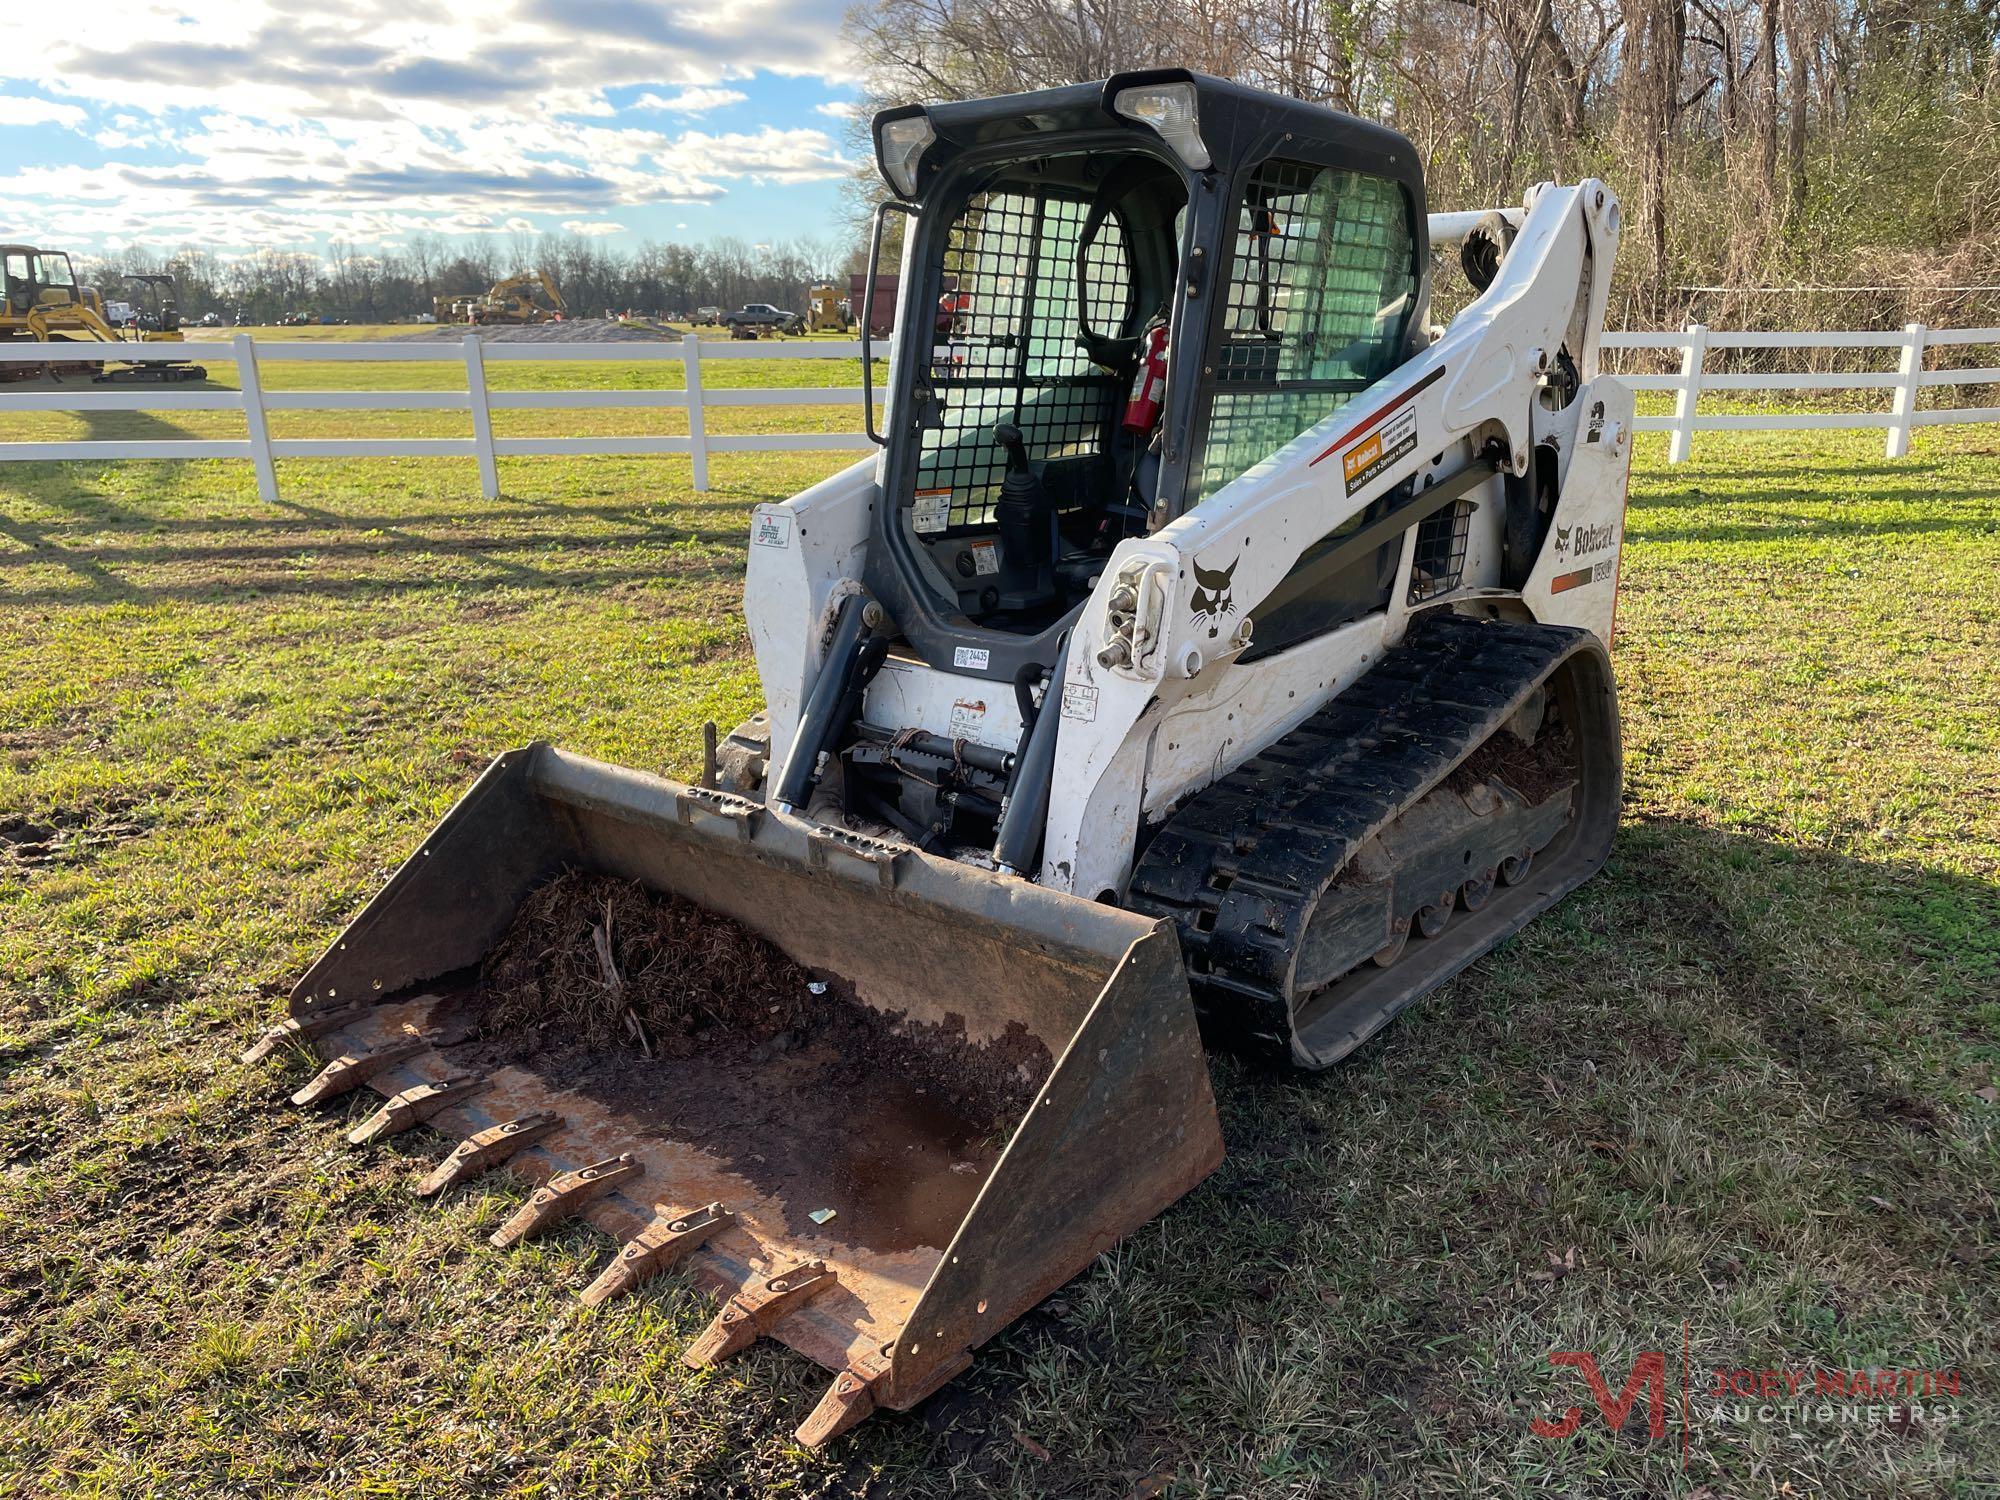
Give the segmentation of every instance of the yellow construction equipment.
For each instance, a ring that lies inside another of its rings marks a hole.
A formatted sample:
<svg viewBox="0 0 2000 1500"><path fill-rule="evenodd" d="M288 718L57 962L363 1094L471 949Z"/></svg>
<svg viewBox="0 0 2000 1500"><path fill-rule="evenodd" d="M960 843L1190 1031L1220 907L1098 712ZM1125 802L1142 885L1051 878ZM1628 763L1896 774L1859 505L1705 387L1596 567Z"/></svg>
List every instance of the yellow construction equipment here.
<svg viewBox="0 0 2000 1500"><path fill-rule="evenodd" d="M69 254L22 245L0 245L0 337L37 342L122 343L131 342L183 342L174 279L162 273L132 273L122 278L133 286L135 315L129 332L121 332L106 320L103 298L97 289L79 284ZM205 368L182 362L120 364L107 369L101 360L80 360L73 365L11 366L7 373L14 378L30 378L35 374L89 373L100 382L187 381L205 378Z"/></svg>
<svg viewBox="0 0 2000 1500"><path fill-rule="evenodd" d="M89 292L79 284L69 255L20 244L0 245L0 336L15 342L117 341L118 335L104 321ZM40 374L89 373L101 369L101 364L81 360L73 365L36 366L15 364L4 367L5 378L24 379Z"/></svg>
<svg viewBox="0 0 2000 1500"><path fill-rule="evenodd" d="M529 325L561 320L567 313L566 304L551 279L542 272L525 272L496 283L483 297L472 298L466 322L483 325ZM538 305L532 295L538 288L547 300L547 306Z"/></svg>
<svg viewBox="0 0 2000 1500"><path fill-rule="evenodd" d="M847 332L850 326L850 321L839 292L835 285L816 285L810 290L806 320L806 332Z"/></svg>
<svg viewBox="0 0 2000 1500"><path fill-rule="evenodd" d="M497 282L486 293L434 297L434 318L439 323L457 323L479 325L530 325L562 320L567 314L566 304L552 280L542 272L524 272ZM533 294L538 288L546 300L547 306L536 303Z"/></svg>

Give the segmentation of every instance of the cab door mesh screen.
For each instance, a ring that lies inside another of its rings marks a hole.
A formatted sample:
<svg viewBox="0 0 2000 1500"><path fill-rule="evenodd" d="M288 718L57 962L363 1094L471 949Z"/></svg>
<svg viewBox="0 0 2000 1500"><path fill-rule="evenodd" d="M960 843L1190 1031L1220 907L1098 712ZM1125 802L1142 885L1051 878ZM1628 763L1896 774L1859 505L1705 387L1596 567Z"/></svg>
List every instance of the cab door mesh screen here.
<svg viewBox="0 0 2000 1500"><path fill-rule="evenodd" d="M1006 459L991 433L995 423L1011 421L1020 428L1030 459L1051 460L1100 453L1106 441L1121 382L1078 349L1076 265L1087 202L1052 191L1008 189L977 194L968 201L951 228L944 260L944 292L935 315L931 378L941 409L941 425L922 431L913 524L921 535L990 525ZM1111 216L1097 230L1085 258L1085 290L1091 327L1116 330L1128 318L1133 295L1130 262L1119 224Z"/></svg>
<svg viewBox="0 0 2000 1500"><path fill-rule="evenodd" d="M1269 160L1251 172L1240 206L1220 341L1215 353L1206 438L1194 479L1194 501L1198 503L1336 409L1399 362L1417 285L1406 198L1398 184L1366 174L1296 161Z"/></svg>

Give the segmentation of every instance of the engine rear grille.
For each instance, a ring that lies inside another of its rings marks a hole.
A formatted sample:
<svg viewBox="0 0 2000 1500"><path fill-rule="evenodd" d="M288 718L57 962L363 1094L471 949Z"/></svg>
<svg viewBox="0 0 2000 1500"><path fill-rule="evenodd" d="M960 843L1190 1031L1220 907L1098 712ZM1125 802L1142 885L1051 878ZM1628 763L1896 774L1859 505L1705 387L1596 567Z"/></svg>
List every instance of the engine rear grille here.
<svg viewBox="0 0 2000 1500"><path fill-rule="evenodd" d="M1408 603L1416 605L1450 592L1459 586L1463 575L1472 509L1470 502L1460 499L1452 505L1425 518L1418 524L1411 575Z"/></svg>

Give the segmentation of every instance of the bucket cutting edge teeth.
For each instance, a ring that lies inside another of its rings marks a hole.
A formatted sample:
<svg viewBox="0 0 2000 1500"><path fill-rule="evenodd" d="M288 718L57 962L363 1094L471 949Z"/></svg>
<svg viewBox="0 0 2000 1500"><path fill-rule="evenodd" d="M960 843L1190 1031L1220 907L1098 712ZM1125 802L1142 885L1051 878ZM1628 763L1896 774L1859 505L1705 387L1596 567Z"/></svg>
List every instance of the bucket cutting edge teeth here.
<svg viewBox="0 0 2000 1500"><path fill-rule="evenodd" d="M488 1079L480 1075L464 1074L416 1086L388 1098L377 1111L347 1135L348 1142L358 1145L403 1132L427 1120L446 1106L475 1094L487 1086Z"/></svg>
<svg viewBox="0 0 2000 1500"><path fill-rule="evenodd" d="M716 1201L679 1216L661 1213L621 1249L618 1256L581 1294L582 1303L590 1308L630 1291L664 1271L736 1222L736 1216Z"/></svg>
<svg viewBox="0 0 2000 1500"><path fill-rule="evenodd" d="M643 1175L644 1166L633 1152L629 1152L551 1177L503 1226L488 1238L495 1248L507 1248L579 1213L583 1208L625 1182Z"/></svg>
<svg viewBox="0 0 2000 1500"><path fill-rule="evenodd" d="M246 1065L262 1061L288 1045L303 1044L359 1020L368 1008L363 1002L354 1003L289 1017L267 1028L238 1059Z"/></svg>
<svg viewBox="0 0 2000 1500"><path fill-rule="evenodd" d="M347 1052L327 1063L317 1075L290 1098L294 1105L305 1106L340 1097L364 1085L379 1072L408 1060L427 1049L429 1044L422 1037L409 1037L376 1049Z"/></svg>
<svg viewBox="0 0 2000 1500"><path fill-rule="evenodd" d="M563 1118L552 1111L538 1111L481 1130L463 1142L418 1183L414 1190L418 1196L431 1196L504 1163L519 1150L544 1138L562 1126Z"/></svg>
<svg viewBox="0 0 2000 1500"><path fill-rule="evenodd" d="M838 1278L817 1260L789 1266L731 1296L709 1326L683 1354L683 1362L693 1369L707 1369L751 1346L758 1338L769 1334L780 1319L834 1288Z"/></svg>

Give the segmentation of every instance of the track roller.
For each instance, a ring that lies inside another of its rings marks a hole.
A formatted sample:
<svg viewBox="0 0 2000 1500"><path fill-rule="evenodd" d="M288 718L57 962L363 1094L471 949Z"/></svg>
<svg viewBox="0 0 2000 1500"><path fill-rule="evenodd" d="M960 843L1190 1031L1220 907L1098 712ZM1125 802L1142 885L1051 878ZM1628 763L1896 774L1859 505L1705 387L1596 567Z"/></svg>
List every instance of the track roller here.
<svg viewBox="0 0 2000 1500"><path fill-rule="evenodd" d="M1467 913L1476 913L1488 903L1494 891L1498 872L1497 867L1487 869L1463 884L1458 891L1459 903Z"/></svg>

